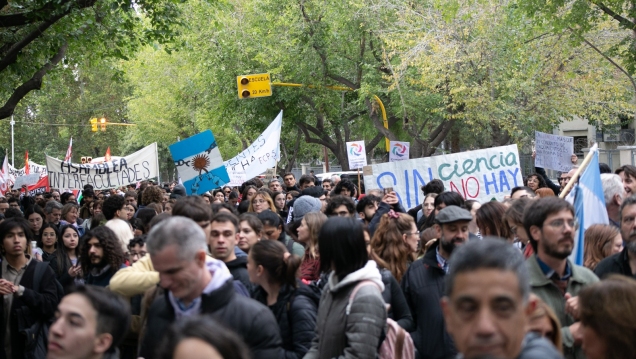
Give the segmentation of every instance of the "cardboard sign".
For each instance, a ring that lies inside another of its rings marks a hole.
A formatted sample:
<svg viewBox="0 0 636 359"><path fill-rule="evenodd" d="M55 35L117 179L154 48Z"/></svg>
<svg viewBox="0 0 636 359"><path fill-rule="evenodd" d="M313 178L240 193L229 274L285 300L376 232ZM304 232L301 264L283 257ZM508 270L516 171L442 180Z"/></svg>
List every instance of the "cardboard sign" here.
<svg viewBox="0 0 636 359"><path fill-rule="evenodd" d="M65 162L61 160L46 156L49 186L61 190L83 190L84 185L90 184L97 190L109 189L128 185L158 177L158 156L156 142L128 156L111 161L97 164L81 164Z"/></svg>
<svg viewBox="0 0 636 359"><path fill-rule="evenodd" d="M169 146L170 151L184 186L188 195L201 194L209 190L223 186L230 181L214 136L210 130L206 131Z"/></svg>
<svg viewBox="0 0 636 359"><path fill-rule="evenodd" d="M364 182L367 189L380 189L391 187L397 194L400 201L405 208L412 208L422 203L425 197L419 188L434 179L439 179L444 182L445 190L458 192L464 199L485 202L494 199L503 200L505 195L509 195L512 188L516 186L522 186L523 182L519 162L519 155L516 145L506 146L474 151L394 162L370 165L364 168Z"/></svg>
<svg viewBox="0 0 636 359"><path fill-rule="evenodd" d="M389 162L393 162L407 160L409 159L410 142L390 141Z"/></svg>
<svg viewBox="0 0 636 359"><path fill-rule="evenodd" d="M40 173L34 173L32 174L24 175L16 178L16 179L13 185L13 188L20 188L24 185L30 186L36 184L40 179Z"/></svg>
<svg viewBox="0 0 636 359"><path fill-rule="evenodd" d="M573 137L553 135L535 131L535 149L536 153L535 162L535 167L539 167L549 169L565 172L570 171L572 167L571 157L574 152L573 143Z"/></svg>
<svg viewBox="0 0 636 359"><path fill-rule="evenodd" d="M367 165L367 161L364 141L353 141L351 142L346 142L347 151L349 166L349 170L361 169Z"/></svg>

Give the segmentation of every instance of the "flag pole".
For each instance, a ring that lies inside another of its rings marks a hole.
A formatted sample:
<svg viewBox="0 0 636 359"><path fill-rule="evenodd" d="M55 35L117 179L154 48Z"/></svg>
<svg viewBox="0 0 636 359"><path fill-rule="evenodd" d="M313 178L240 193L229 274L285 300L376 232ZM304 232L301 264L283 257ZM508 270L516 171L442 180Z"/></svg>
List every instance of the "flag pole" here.
<svg viewBox="0 0 636 359"><path fill-rule="evenodd" d="M598 149L598 145L596 142L590 149L584 160L573 176L568 183L561 193L559 194L559 198L564 198L576 182L591 160L594 154Z"/></svg>

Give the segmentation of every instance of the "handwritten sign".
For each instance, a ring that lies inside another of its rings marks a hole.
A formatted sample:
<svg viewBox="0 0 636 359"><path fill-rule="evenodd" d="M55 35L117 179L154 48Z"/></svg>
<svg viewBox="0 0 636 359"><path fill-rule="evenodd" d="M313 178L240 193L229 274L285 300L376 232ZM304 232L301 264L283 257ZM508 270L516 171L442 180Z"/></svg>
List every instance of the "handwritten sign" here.
<svg viewBox="0 0 636 359"><path fill-rule="evenodd" d="M128 156L97 164L81 164L65 162L61 160L46 156L47 168L50 187L62 190L82 190L85 184L93 185L94 189L99 190L119 187L158 177L158 167L157 162L158 156L156 143L154 143Z"/></svg>
<svg viewBox="0 0 636 359"><path fill-rule="evenodd" d="M393 162L407 160L409 159L410 142L390 141L389 162Z"/></svg>
<svg viewBox="0 0 636 359"><path fill-rule="evenodd" d="M209 190L223 186L230 181L228 174L224 166L223 161L214 136L210 130L206 131L169 146L175 165L186 189L187 195L201 194Z"/></svg>
<svg viewBox="0 0 636 359"><path fill-rule="evenodd" d="M346 142L347 153L348 157L349 166L349 170L360 169L367 165L367 161L364 141L354 141L350 142Z"/></svg>
<svg viewBox="0 0 636 359"><path fill-rule="evenodd" d="M228 173L243 172L248 179L255 177L263 173L268 169L274 167L280 158L280 138L282 122L282 116L283 112L281 111L274 120L260 136L245 150L235 157L225 162L225 166ZM236 182L236 178L231 181Z"/></svg>
<svg viewBox="0 0 636 359"><path fill-rule="evenodd" d="M47 171L46 166L40 165L34 162L29 161L29 165L30 173L32 174L36 173L40 174L40 178L47 177ZM26 173L25 167L18 169L8 164L9 169L9 173L13 180L20 176L24 176Z"/></svg>
<svg viewBox="0 0 636 359"><path fill-rule="evenodd" d="M535 131L535 149L536 153L535 162L535 166L543 168L566 172L571 170L572 166L571 157L574 152L573 143L573 137L553 135Z"/></svg>
<svg viewBox="0 0 636 359"><path fill-rule="evenodd" d="M363 173L366 189L380 189L392 187L397 194L400 201L405 208L412 208L422 203L425 198L419 188L434 179L439 179L444 182L445 190L457 192L466 200L476 200L480 202L486 202L492 199L503 200L505 195L509 195L512 188L523 184L519 162L519 155L516 145L506 146L474 151L394 162L375 164L364 167Z"/></svg>

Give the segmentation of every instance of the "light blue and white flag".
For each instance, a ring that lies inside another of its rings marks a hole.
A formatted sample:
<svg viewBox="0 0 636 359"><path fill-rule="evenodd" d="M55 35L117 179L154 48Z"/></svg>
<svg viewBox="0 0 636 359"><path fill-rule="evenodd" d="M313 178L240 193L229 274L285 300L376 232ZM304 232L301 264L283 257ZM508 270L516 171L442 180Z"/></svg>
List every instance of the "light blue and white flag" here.
<svg viewBox="0 0 636 359"><path fill-rule="evenodd" d="M208 130L169 146L175 165L188 195L201 194L209 190L220 187L229 182L229 177L224 165L222 158L214 137L211 131Z"/></svg>
<svg viewBox="0 0 636 359"><path fill-rule="evenodd" d="M574 246L572 253L569 258L574 264L582 266L584 263L584 232L591 226L595 224L609 224L609 220L606 209L602 184L600 174L598 155L598 148L596 144L589 150L594 152L592 159L580 178L579 182L573 189L566 199L568 202L572 203L575 209L575 216L579 223L579 230L575 237Z"/></svg>

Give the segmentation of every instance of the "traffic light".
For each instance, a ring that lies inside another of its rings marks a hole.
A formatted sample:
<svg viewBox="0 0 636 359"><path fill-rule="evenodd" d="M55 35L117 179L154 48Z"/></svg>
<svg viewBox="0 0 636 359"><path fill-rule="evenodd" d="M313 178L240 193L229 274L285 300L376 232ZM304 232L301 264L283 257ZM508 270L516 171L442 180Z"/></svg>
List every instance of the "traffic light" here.
<svg viewBox="0 0 636 359"><path fill-rule="evenodd" d="M94 132L98 131L97 124L97 119L95 118L91 119L90 122L92 127L92 131Z"/></svg>
<svg viewBox="0 0 636 359"><path fill-rule="evenodd" d="M106 129L106 120L105 118L101 118L100 120L101 126L101 131L105 131Z"/></svg>

